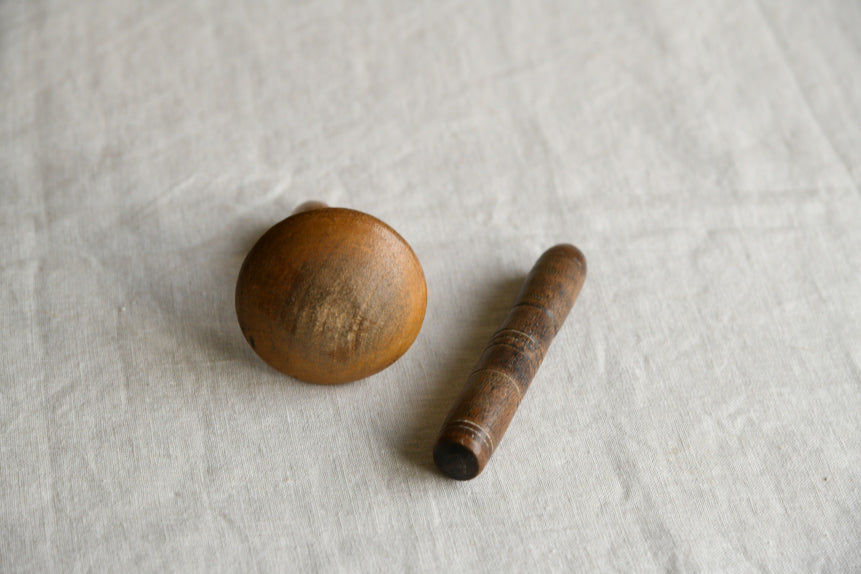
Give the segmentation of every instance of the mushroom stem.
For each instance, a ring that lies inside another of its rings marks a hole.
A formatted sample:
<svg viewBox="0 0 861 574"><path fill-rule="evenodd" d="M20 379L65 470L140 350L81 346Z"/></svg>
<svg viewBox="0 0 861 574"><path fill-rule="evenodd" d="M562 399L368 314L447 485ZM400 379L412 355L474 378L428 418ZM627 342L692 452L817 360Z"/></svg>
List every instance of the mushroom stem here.
<svg viewBox="0 0 861 574"><path fill-rule="evenodd" d="M326 208L329 206L326 203L314 200L309 200L301 204L293 211L293 215L309 211Z"/></svg>

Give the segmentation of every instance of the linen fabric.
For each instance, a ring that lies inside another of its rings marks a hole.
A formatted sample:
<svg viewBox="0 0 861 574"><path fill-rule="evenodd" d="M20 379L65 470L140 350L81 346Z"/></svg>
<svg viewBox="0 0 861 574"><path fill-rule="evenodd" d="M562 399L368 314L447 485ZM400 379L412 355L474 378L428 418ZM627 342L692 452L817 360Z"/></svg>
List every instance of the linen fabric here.
<svg viewBox="0 0 861 574"><path fill-rule="evenodd" d="M0 570L7 572L860 572L861 568L861 23L861 4L850 0L422 2L8 1L0 3L0 102ZM376 376L345 386L316 386L292 380L263 365L243 339L234 314L234 285L243 257L261 233L309 198L368 212L388 223L409 241L424 266L430 296L423 330L404 358ZM544 249L566 241L582 248L590 264L586 285L484 474L469 482L452 481L435 471L430 454L442 421L529 269Z"/></svg>

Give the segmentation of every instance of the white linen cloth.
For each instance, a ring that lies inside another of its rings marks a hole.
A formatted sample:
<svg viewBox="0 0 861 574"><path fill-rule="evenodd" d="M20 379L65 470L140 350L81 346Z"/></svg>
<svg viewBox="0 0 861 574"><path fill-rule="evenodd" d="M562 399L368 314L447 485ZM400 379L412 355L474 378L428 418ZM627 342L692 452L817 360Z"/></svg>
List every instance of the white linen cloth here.
<svg viewBox="0 0 861 574"><path fill-rule="evenodd" d="M0 2L0 278L0 570L11 572L501 571L522 572L860 572L861 557L861 4L852 0L413 2L229 2L45 2ZM308 198L366 211L389 223L412 244L426 271L430 298L424 327L412 349L395 365L370 379L336 388L298 383L266 367L243 340L233 310L233 286L243 256L261 233ZM577 244L590 261L585 288L485 473L465 484L445 478L433 469L431 447L444 417L525 274L543 250L560 241Z"/></svg>

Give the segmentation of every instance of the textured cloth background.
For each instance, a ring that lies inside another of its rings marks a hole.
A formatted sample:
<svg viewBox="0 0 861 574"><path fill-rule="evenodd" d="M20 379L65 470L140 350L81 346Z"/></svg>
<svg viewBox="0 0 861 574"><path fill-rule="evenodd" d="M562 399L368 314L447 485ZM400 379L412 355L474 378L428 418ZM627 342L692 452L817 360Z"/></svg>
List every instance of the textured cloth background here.
<svg viewBox="0 0 861 574"><path fill-rule="evenodd" d="M379 571L860 572L861 549L861 4L852 0L360 2L45 2L8 0L0 3L0 267L0 380L0 571ZM311 198L372 213L397 229L413 246L425 268L430 296L425 326L411 350L395 365L371 379L336 388L298 383L265 367L243 340L233 310L233 288L242 258L261 232ZM587 255L590 271L583 291L488 469L472 482L458 483L436 473L429 454L442 420L529 268L544 249L558 242L575 242Z"/></svg>

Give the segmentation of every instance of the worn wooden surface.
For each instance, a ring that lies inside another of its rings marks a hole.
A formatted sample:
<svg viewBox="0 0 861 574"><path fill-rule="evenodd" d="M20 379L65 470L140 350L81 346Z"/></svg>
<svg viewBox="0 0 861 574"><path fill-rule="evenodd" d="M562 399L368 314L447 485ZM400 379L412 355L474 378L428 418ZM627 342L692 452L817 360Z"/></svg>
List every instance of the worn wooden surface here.
<svg viewBox="0 0 861 574"><path fill-rule="evenodd" d="M442 472L455 479L468 480L479 474L497 447L540 365L550 344L567 316L585 280L586 264L583 254L574 246L564 244L552 247L541 256L527 277L509 313L486 347L455 405L448 415L434 449L434 460Z"/></svg>
<svg viewBox="0 0 861 574"><path fill-rule="evenodd" d="M349 382L370 376L393 363L409 348L418 334L425 314L427 294L425 278L419 261L405 240L386 224L367 214L343 208L327 208L322 204L309 202L300 206L296 213L270 229L255 244L242 265L236 287L236 310L240 326L248 343L266 363L288 375L308 382L328 384Z"/></svg>

